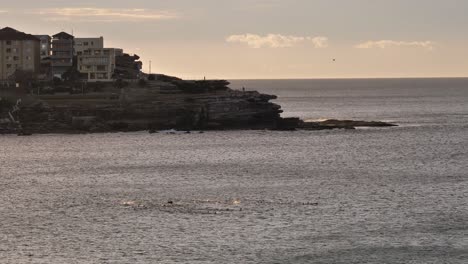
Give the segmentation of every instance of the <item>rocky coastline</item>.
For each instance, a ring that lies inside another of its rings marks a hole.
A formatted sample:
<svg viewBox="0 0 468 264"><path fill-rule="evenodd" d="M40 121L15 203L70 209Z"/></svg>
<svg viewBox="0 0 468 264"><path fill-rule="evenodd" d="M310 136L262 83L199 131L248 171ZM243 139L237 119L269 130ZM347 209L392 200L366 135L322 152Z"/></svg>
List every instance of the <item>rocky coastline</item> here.
<svg viewBox="0 0 468 264"><path fill-rule="evenodd" d="M358 127L379 127L396 126L388 123L344 120L330 120L318 122L305 122L298 118L281 118L281 106L272 102L277 96L262 94L255 91L239 91L228 88L229 82L222 80L187 81L164 75L154 75L148 80L129 83L118 82L111 84L100 84L99 89L90 90L89 87L75 93L62 93L35 95L3 96L0 102L0 134L13 134L23 135L53 133L95 133L141 131L155 132L160 130L173 129L182 131L199 130L243 130L247 129L296 130L354 129Z"/></svg>

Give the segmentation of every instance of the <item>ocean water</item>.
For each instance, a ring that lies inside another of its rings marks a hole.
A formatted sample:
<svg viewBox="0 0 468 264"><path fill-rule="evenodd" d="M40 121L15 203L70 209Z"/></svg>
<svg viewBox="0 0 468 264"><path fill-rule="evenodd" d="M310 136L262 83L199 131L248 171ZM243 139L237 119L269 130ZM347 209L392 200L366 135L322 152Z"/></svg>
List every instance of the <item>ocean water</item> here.
<svg viewBox="0 0 468 264"><path fill-rule="evenodd" d="M468 263L468 79L419 79L383 80L291 80L233 81L232 87L277 94L286 116L296 116L313 120L329 118L390 121L402 125L398 128L321 131L278 132L274 131L233 131L184 134L166 134L128 133L81 135L35 135L30 137L0 136L0 263L344 263Z"/></svg>

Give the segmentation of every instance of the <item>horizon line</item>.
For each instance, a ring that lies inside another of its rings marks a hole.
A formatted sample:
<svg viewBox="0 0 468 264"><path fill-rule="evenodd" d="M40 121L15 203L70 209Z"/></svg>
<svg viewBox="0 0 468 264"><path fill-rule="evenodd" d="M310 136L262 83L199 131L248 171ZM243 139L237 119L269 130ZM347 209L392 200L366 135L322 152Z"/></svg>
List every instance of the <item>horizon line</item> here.
<svg viewBox="0 0 468 264"><path fill-rule="evenodd" d="M255 78L240 78L238 77L234 78L230 78L222 77L224 78L212 77L207 77L206 80L234 80L232 81L239 80L358 80L393 79L468 79L468 76L442 76L420 77L417 76L413 77L296 77L274 78L267 78L263 77ZM202 80L205 78L201 77L194 78L177 76L178 75L164 74L166 75L175 77L180 78L184 80Z"/></svg>
<svg viewBox="0 0 468 264"><path fill-rule="evenodd" d="M296 78L297 77L289 78L225 78L228 80L352 80L356 79L361 80L369 79L367 80L378 79L468 79L468 76L433 76L431 77L303 77L305 78L300 77Z"/></svg>

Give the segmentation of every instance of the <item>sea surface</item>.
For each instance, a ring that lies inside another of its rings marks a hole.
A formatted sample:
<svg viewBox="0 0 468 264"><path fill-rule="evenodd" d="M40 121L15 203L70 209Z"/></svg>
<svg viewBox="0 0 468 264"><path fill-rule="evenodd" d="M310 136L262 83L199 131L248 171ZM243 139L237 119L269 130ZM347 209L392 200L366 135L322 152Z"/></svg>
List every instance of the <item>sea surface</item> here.
<svg viewBox="0 0 468 264"><path fill-rule="evenodd" d="M237 80L232 82L232 88L258 91L279 95L277 102L283 106L285 116L296 116L311 120L332 118L387 121L397 123L401 127L351 130L282 132L270 131L237 131L194 133L128 133L77 135L34 135L30 137L0 136L0 263L279 263L410 263L415 264L468 263L468 79L374 79L367 80Z"/></svg>

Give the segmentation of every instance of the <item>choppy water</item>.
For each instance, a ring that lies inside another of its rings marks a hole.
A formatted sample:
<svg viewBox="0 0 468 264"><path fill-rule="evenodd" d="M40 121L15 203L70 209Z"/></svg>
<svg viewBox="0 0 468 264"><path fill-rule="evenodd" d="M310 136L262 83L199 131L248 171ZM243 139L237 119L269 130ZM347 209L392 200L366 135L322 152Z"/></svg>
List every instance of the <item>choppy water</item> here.
<svg viewBox="0 0 468 264"><path fill-rule="evenodd" d="M144 133L80 135L37 135L30 137L0 136L0 263L422 263L468 263L468 79L441 79L437 80L255 81L235 81L233 86L279 94L287 115L313 119L324 118L347 118L394 121L404 125L397 128L348 131L293 132L249 131L211 132L200 134L148 134Z"/></svg>

